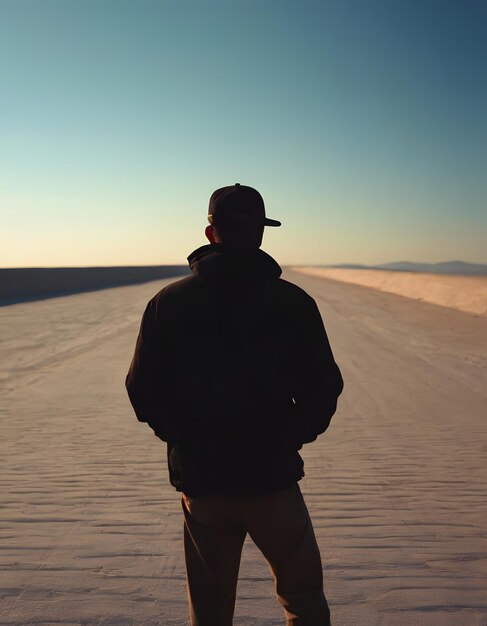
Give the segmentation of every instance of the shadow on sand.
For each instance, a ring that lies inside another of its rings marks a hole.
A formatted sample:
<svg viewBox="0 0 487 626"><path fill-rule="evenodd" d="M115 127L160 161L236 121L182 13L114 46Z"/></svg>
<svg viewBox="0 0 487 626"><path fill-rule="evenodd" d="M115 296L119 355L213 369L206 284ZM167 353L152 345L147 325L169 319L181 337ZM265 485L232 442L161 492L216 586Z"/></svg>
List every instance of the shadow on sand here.
<svg viewBox="0 0 487 626"><path fill-rule="evenodd" d="M0 307L21 302L33 301L83 292L152 281L167 278L187 275L190 271L187 266L175 266L148 266L102 267L58 268L8 268L0 269Z"/></svg>

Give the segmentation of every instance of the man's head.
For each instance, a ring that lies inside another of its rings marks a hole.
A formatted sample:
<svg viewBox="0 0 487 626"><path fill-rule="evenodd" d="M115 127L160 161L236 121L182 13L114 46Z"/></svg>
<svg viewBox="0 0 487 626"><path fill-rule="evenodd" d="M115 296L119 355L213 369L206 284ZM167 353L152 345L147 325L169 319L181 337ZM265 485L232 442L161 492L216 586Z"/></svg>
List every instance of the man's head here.
<svg viewBox="0 0 487 626"><path fill-rule="evenodd" d="M259 248L262 242L264 226L281 226L280 222L266 218L264 202L258 191L250 187L238 184L217 189L209 199L208 220L210 224L204 232L211 243L222 243L234 247L242 247Z"/></svg>

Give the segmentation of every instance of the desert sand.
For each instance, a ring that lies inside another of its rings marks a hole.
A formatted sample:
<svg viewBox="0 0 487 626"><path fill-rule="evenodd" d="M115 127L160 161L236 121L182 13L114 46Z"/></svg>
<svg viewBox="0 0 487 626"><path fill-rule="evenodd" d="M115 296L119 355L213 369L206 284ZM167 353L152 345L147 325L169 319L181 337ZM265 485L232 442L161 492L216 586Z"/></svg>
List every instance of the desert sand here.
<svg viewBox="0 0 487 626"><path fill-rule="evenodd" d="M357 284L414 299L479 315L487 315L487 276L444 275L438 274L403 271L392 271L369 269L327 268L310 267L293 267L292 270L320 277Z"/></svg>
<svg viewBox="0 0 487 626"><path fill-rule="evenodd" d="M286 271L284 277L306 289L317 301L345 381L344 393L329 431L303 449L306 475L300 484L311 514L322 554L326 591L336 626L485 626L487 622L487 464L485 443L487 433L486 318L342 282ZM125 394L124 381L145 302L170 279L141 285L120 287L0 308L1 467L2 505L0 512L1 545L0 622L1 626L182 626L188 624L183 555L181 496L169 485L164 446L146 425L137 422ZM273 592L273 580L265 561L251 541L244 546L234 626L282 626L285 620Z"/></svg>
<svg viewBox="0 0 487 626"><path fill-rule="evenodd" d="M136 284L188 274L189 270L188 266L166 266L134 266L78 267L32 268L0 268L0 305L9 304L25 301L37 300L69 293L75 293L132 284Z"/></svg>

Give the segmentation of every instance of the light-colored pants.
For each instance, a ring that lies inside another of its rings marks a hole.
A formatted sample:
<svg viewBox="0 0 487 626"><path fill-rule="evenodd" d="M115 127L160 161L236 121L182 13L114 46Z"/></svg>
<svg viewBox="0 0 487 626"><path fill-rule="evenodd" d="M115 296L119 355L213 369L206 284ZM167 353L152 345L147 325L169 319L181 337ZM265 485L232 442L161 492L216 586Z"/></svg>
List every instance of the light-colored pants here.
<svg viewBox="0 0 487 626"><path fill-rule="evenodd" d="M266 559L275 577L277 598L284 608L288 626L330 626L330 614L323 590L323 579L321 559L310 517L298 484L291 488L268 495L255 497L190 497L183 494L182 503L185 518L184 525L184 541L191 626L232 626L241 553L247 531Z"/></svg>

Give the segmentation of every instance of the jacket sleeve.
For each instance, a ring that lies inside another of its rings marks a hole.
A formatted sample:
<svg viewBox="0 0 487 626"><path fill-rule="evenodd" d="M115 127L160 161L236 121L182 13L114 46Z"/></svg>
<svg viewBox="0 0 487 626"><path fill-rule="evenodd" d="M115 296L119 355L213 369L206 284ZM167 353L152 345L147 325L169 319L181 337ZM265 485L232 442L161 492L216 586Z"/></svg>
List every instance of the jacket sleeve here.
<svg viewBox="0 0 487 626"><path fill-rule="evenodd" d="M177 439L169 398L170 389L167 346L162 330L162 326L156 319L156 304L152 299L147 306L143 315L136 343L135 352L125 382L130 401L139 421L148 423L158 437L165 441L173 442Z"/></svg>
<svg viewBox="0 0 487 626"><path fill-rule="evenodd" d="M300 321L297 336L297 357L294 365L293 388L293 398L296 407L297 427L297 435L303 444L316 440L317 436L326 430L337 407L337 400L343 389L343 380L339 369L334 359L323 322L315 301L310 297L306 304L303 317Z"/></svg>

